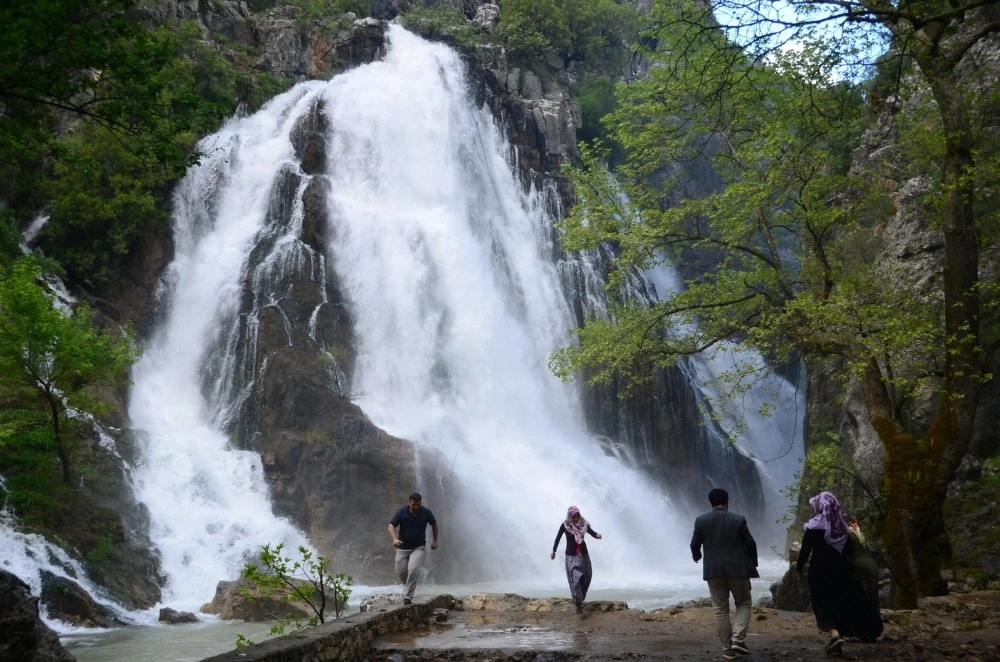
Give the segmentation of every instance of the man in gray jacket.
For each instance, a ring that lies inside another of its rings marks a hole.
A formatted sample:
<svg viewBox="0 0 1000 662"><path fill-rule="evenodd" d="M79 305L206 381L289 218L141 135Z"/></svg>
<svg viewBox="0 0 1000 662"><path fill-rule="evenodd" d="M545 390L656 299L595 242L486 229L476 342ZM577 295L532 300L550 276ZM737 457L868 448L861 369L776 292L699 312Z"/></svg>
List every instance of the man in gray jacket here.
<svg viewBox="0 0 1000 662"><path fill-rule="evenodd" d="M704 548L703 578L707 581L714 612L718 636L724 647L723 658L727 660L735 659L738 654L749 655L750 651L745 643L751 612L752 603L750 578L759 578L756 543L749 530L745 517L728 511L729 494L724 490L716 487L710 491L708 497L713 510L696 518L690 545L693 559L697 564L702 558L702 548ZM729 601L730 593L736 608L735 622L731 624Z"/></svg>

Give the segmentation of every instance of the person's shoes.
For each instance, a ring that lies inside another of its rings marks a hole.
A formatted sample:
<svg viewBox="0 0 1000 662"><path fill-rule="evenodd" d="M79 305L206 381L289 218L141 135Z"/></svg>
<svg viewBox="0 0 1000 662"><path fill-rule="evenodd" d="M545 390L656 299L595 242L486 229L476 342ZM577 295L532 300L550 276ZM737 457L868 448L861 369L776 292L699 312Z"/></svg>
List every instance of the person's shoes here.
<svg viewBox="0 0 1000 662"><path fill-rule="evenodd" d="M741 655L750 655L751 653L750 649L746 646L744 642L733 641L730 650L731 650Z"/></svg>
<svg viewBox="0 0 1000 662"><path fill-rule="evenodd" d="M829 654L839 654L842 652L844 641L840 636L836 636L831 638L827 645L825 650Z"/></svg>
<svg viewBox="0 0 1000 662"><path fill-rule="evenodd" d="M577 605L576 608L576 613L578 614L582 614L584 610L582 605Z"/></svg>
<svg viewBox="0 0 1000 662"><path fill-rule="evenodd" d="M731 648L723 650L722 656L724 660L735 660L738 656L736 651Z"/></svg>
<svg viewBox="0 0 1000 662"><path fill-rule="evenodd" d="M403 603L404 605L408 605L412 604L412 600L408 598L404 598Z"/></svg>

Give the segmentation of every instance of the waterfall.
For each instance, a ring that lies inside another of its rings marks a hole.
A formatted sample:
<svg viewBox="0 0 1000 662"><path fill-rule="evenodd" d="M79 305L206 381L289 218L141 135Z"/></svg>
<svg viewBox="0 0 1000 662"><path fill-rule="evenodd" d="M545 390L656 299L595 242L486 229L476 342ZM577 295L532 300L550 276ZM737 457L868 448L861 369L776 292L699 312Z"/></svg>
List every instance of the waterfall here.
<svg viewBox="0 0 1000 662"><path fill-rule="evenodd" d="M546 554L568 506L575 503L606 538L595 545L614 582L641 584L684 555L685 544L664 550L664 532L680 526L660 491L604 452L585 429L577 388L560 382L546 368L551 352L569 341L572 316L553 258L551 223L544 191L525 191L517 178L512 152L487 109L471 106L460 59L448 47L428 43L394 26L390 32L390 49L386 60L335 78L329 88L331 211L338 233L329 255L352 309L359 346L353 391L359 404L382 429L417 443L427 474L445 475L456 487L444 496L433 483L420 487L437 499L450 498L455 521L443 523L445 531L465 530L465 545L479 565L479 578L521 580L560 577Z"/></svg>
<svg viewBox="0 0 1000 662"><path fill-rule="evenodd" d="M206 385L205 377L216 363L226 363L229 356L218 354L234 331L233 319L239 319L239 298L249 250L258 234L266 231L268 194L279 172L291 159L292 150L288 141L289 119L323 83L304 84L272 101L268 107L251 117L236 119L200 144L206 155L201 164L191 169L176 191L174 215L176 254L167 279L165 318L134 369L128 410L140 453L133 473L137 498L148 507L151 524L150 538L162 554L161 568L167 580L162 602L179 609L196 610L211 598L217 581L236 579L242 566L264 544L285 543L290 550L308 542L290 522L273 515L259 455L235 448L219 423L231 403L222 398L224 377Z"/></svg>
<svg viewBox="0 0 1000 662"><path fill-rule="evenodd" d="M690 597L689 587L702 592L701 567L692 564L687 547L692 522L662 490L628 465L627 454L587 432L578 385L558 381L547 368L551 352L571 341L570 330L576 323L555 260L551 214L554 192L525 187L518 178L515 155L489 110L475 106L465 80L465 67L455 52L391 25L385 59L323 81L300 83L249 117L237 117L199 144L205 156L178 185L174 198L175 255L162 284L160 321L133 370L128 412L135 451L131 477L137 499L148 509L151 540L161 555L164 605L195 612L212 597L217 581L234 579L262 544L283 542L291 549L311 543L293 522L274 513L261 455L252 450L255 379L263 369L254 354L234 349L253 347L261 309L278 310L275 293L302 274L323 298L334 279L350 310L356 360L352 371L328 370L329 389L349 396L380 429L415 444L419 482L400 491L419 490L442 520L442 548L428 557L429 583L491 583L491 590L562 593L566 586L561 563L549 560L552 541L569 505L577 505L604 539L590 543L595 569L594 591L610 588ZM19 536L6 513L0 513L0 537L19 552L4 565L18 569L58 557L63 571L100 597L79 566L37 537ZM324 170L304 169L292 134L298 122L318 109L325 117ZM317 177L324 180L327 246L317 249L302 241L305 190ZM583 256L560 265L596 297L599 279ZM381 496L360 492L336 506L344 509ZM461 577L436 560L448 556L462 559ZM397 502L370 526L382 531ZM302 339L286 319L288 345Z"/></svg>
<svg viewBox="0 0 1000 662"><path fill-rule="evenodd" d="M241 285L297 260L273 260L264 268L248 259L265 236L270 246L300 246L298 224L275 227L268 200L271 190L290 173L305 180L289 138L292 125L319 102L325 114L330 244L327 255L310 255L320 279L330 267L350 305L358 352L350 393L377 426L415 444L427 484L418 485L429 507L448 499L443 546L458 544L479 579L562 584L562 569L548 559L548 551L568 505L578 505L605 540L593 543L603 579L611 585L643 585L659 581L686 556L687 523L679 522L658 489L605 453L585 428L576 387L560 382L546 369L549 353L568 341L572 317L553 262L551 223L545 191L525 191L516 174L512 151L488 110L472 104L461 59L445 45L429 43L393 25L385 59L321 82L301 83L252 116L235 120L201 144L206 156L185 178L175 197L176 257L170 268L165 319L136 368L129 412L142 449L134 480L139 498L150 508L153 541L162 552L166 603L190 609L209 599L216 581L234 577L247 554L264 542L301 541L303 534L271 512L259 456L236 448L222 430L233 407L234 371L248 371L223 354L234 334L253 332L238 322Z"/></svg>
<svg viewBox="0 0 1000 662"><path fill-rule="evenodd" d="M700 404L713 411L718 425L708 426L708 432L713 438L713 446L721 448L730 442L756 464L764 486L764 505L765 521L754 523L753 531L758 543L771 544L782 550L785 542L785 525L780 521L795 501L782 491L794 483L802 467L803 449L802 439L805 409L804 388L773 372L758 352L727 341L721 343L710 353L700 353L678 363L696 391ZM644 274L659 297L664 298L683 287L679 274L665 261ZM734 385L731 381L737 373L743 375Z"/></svg>

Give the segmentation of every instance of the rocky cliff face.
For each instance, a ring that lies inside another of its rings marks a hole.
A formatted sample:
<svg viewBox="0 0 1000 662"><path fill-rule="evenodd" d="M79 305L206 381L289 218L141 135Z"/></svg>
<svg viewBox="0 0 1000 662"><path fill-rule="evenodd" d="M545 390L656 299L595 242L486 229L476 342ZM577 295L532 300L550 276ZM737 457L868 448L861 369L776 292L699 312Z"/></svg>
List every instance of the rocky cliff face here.
<svg viewBox="0 0 1000 662"><path fill-rule="evenodd" d="M871 229L881 243L878 260L900 274L899 287L904 287L916 297L939 309L943 306L940 285L943 261L944 239L935 222L933 180L925 173L915 171L901 151L898 120L916 113L920 106L933 103L928 92L913 76L902 85L902 93L889 99L873 126L867 131L862 144L853 152L853 169L877 180L892 203L884 223ZM807 443L818 440L824 432L836 432L843 454L851 460L861 481L877 494L882 474L884 449L873 428L857 385L832 383L821 369L810 375ZM1000 448L1000 440L996 432L1000 423L995 379L982 394L970 455L987 458ZM935 414L937 385L932 379L901 404L900 415L911 432L918 437L925 434ZM982 41L967 64L969 75L985 89L997 85L997 74L983 75L1000 57L1000 39ZM997 267L996 248L985 242L981 256L981 279L994 280ZM925 370L932 376L943 357L931 354L925 357ZM861 511L868 499L862 495L854 504L848 496L848 507ZM859 486L848 481L842 486L845 494L859 493ZM994 322L987 313L984 317L984 328L988 329ZM994 374L998 366L994 355Z"/></svg>
<svg viewBox="0 0 1000 662"><path fill-rule="evenodd" d="M15 576L4 570L0 570L0 652L0 659L13 661L52 662L72 662L76 659L64 649L60 643L57 634L39 618L38 607L38 598L31 595L29 587Z"/></svg>

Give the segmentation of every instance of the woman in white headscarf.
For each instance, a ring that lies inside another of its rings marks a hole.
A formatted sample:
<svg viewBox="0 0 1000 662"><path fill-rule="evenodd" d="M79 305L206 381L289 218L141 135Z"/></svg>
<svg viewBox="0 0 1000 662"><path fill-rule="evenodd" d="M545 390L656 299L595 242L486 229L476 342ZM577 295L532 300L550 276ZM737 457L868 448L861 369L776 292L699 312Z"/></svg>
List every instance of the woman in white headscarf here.
<svg viewBox="0 0 1000 662"><path fill-rule="evenodd" d="M831 636L825 648L827 653L838 654L842 652L845 637L855 637L863 641L874 641L882 634L884 627L878 607L869 600L862 586L855 578L844 552L848 542L848 524L839 501L832 493L824 491L809 500L814 516L803 525L805 530L796 566L797 571L801 572L808 561L809 565L807 578L812 606L818 628Z"/></svg>
<svg viewBox="0 0 1000 662"><path fill-rule="evenodd" d="M550 558L554 560L561 537L566 534L565 565L566 573L571 595L578 614L582 613L584 601L592 579L592 567L585 540L585 534L589 534L597 539L601 539L602 535L591 528L588 522L584 519L576 506L569 506L564 522L560 526L556 536Z"/></svg>

